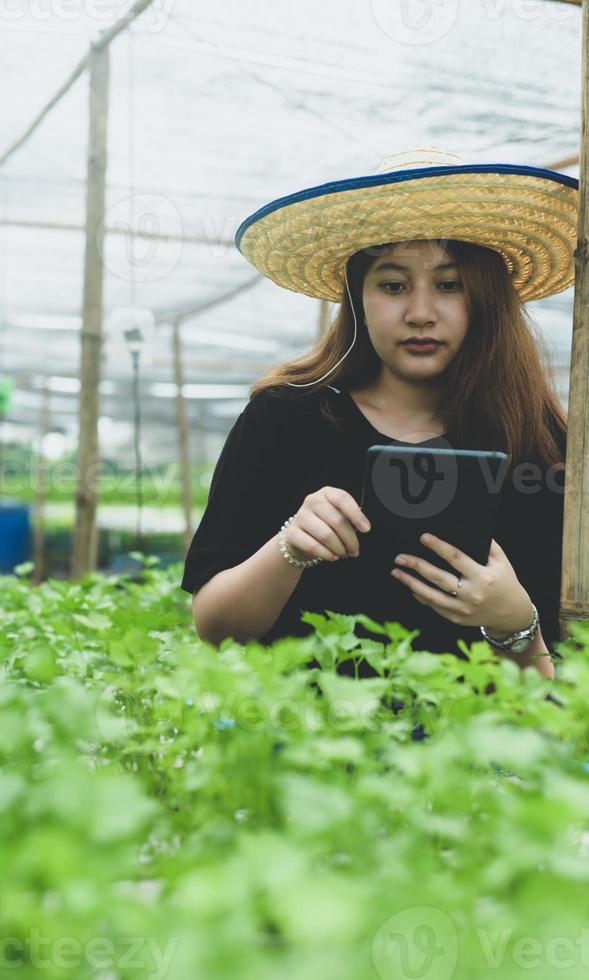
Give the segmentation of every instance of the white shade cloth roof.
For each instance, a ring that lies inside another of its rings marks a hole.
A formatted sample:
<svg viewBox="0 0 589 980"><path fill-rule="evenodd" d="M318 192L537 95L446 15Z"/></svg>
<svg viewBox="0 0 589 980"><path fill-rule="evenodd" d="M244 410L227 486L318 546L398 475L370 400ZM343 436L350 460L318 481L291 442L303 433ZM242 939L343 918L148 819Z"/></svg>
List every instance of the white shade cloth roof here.
<svg viewBox="0 0 589 980"><path fill-rule="evenodd" d="M197 5L187 0L159 0L112 43L107 185L104 303L105 317L117 306L148 306L159 321L156 348L146 360L142 381L145 443L173 456L176 443L161 432L175 425L170 315L234 293L183 322L184 369L191 427L217 416L219 431L226 431L247 398L247 387L271 365L303 352L317 336L319 301L283 290L257 274L231 243L240 222L269 200L324 181L371 172L388 152L432 143L479 160L547 165L579 150L581 10L570 4L498 2L432 5L420 21L411 5L333 0L267 3L263 0ZM82 293L89 77L84 73L23 146L0 169L0 371L16 381L10 433L27 441L36 428L41 387L49 377L54 425L75 432ZM0 150L2 154L24 131L88 49L89 42L130 7L130 2L51 2L2 6ZM566 404L572 327L573 290L530 306L557 372L560 394ZM105 350L102 415L127 426L132 417L130 360L110 358ZM138 239L133 250L127 233L130 227L168 240ZM564 171L578 177L578 166Z"/></svg>

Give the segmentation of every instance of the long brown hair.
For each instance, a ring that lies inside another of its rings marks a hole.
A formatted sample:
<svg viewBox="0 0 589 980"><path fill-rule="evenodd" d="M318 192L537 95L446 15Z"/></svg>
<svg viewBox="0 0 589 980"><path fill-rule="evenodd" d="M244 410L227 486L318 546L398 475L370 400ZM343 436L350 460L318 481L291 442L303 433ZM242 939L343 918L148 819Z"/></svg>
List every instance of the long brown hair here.
<svg viewBox="0 0 589 980"><path fill-rule="evenodd" d="M455 448L474 448L505 452L511 455L510 465L534 461L545 467L564 462L567 425L566 415L556 393L554 377L546 350L511 281L506 264L499 253L486 247L455 240L440 242L457 264L463 282L469 315L469 329L458 353L448 368L439 408L445 421L445 436ZM284 387L284 395L293 398L302 397L311 389L286 388L288 382L310 383L322 377L343 357L352 342L354 331L352 307L344 285L339 308L334 319L307 354L271 368L250 388L250 397L267 388ZM348 280L357 316L358 334L355 344L339 366L318 385L319 390L329 384L355 389L368 386L378 378L382 363L373 347L363 320L362 292L364 277L378 254L393 243L387 243L354 253L347 262ZM334 425L340 424L324 397L321 402L321 413Z"/></svg>

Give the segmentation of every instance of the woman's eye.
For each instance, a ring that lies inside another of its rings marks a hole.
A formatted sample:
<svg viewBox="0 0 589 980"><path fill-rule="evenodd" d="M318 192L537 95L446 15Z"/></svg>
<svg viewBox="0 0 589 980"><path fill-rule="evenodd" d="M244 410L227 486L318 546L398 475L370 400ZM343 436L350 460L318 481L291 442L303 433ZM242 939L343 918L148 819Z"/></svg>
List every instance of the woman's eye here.
<svg viewBox="0 0 589 980"><path fill-rule="evenodd" d="M442 291L453 291L455 287L460 288L462 284L460 280L449 280L439 283L440 287L450 287L449 289L445 288ZM389 287L404 287L405 284L400 282L387 282L380 285L384 288ZM393 288L392 292L397 294L400 290Z"/></svg>

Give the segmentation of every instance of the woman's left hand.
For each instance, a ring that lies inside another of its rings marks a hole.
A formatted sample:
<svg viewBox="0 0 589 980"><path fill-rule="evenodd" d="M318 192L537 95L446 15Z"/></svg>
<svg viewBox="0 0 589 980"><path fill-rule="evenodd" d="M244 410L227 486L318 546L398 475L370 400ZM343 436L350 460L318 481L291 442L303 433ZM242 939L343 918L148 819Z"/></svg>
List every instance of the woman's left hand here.
<svg viewBox="0 0 589 980"><path fill-rule="evenodd" d="M395 561L405 569L414 569L437 587L430 587L406 572L394 569L391 573L396 579L408 586L417 601L430 607L444 618L456 624L485 628L492 637L510 633L528 627L532 614L532 603L530 597L519 581L512 566L500 545L493 538L487 564L481 565L452 545L430 534L423 534L420 539L421 543L441 557L456 571L456 575L444 571L417 556L397 554ZM457 590L456 598L448 594Z"/></svg>

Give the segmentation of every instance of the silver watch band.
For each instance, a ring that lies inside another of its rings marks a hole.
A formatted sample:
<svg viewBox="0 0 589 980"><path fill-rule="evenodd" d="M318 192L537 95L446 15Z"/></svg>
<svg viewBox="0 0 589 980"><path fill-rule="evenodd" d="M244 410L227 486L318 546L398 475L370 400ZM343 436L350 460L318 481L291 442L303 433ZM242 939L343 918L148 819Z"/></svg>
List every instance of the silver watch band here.
<svg viewBox="0 0 589 980"><path fill-rule="evenodd" d="M532 602L533 614L533 620L529 627L523 630L515 632L503 640L497 640L491 637L487 632L484 627L480 627L481 632L485 640L498 649L506 651L522 652L530 646L539 626L539 618L538 611Z"/></svg>

